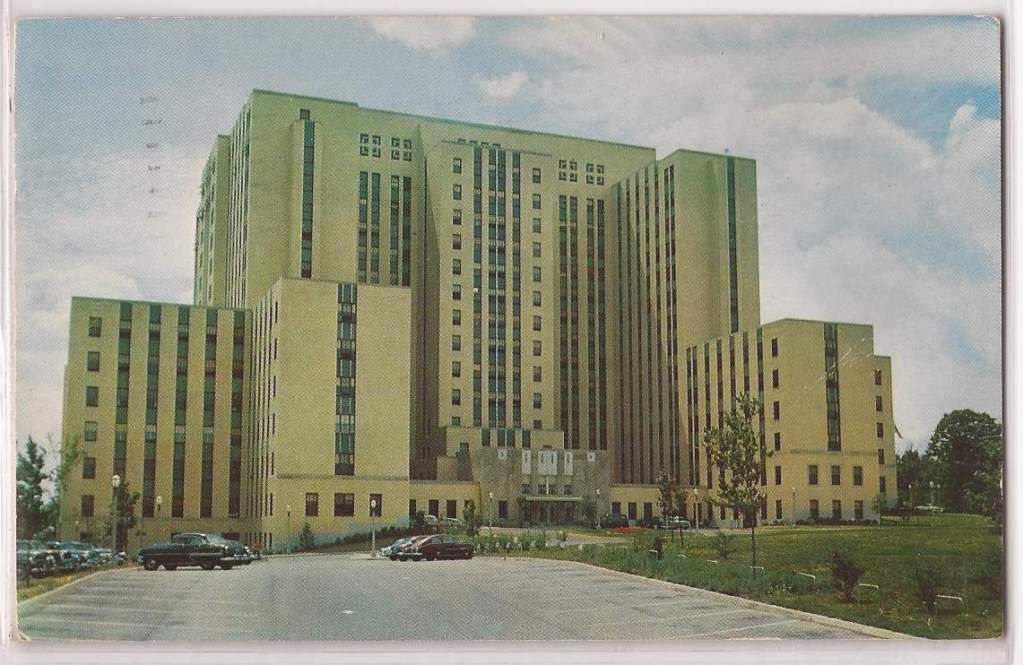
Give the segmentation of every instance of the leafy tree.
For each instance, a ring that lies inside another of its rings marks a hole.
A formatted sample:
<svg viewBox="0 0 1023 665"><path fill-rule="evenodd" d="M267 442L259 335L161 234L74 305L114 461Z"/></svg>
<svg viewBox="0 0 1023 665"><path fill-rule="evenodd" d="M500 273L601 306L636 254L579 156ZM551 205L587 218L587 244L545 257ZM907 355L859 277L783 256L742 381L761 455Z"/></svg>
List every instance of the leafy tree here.
<svg viewBox="0 0 1023 665"><path fill-rule="evenodd" d="M927 483L933 480L932 461L927 453L921 454L912 448L896 456L898 501L901 506L912 508L916 503L916 498L922 496L919 492L920 488L927 486Z"/></svg>
<svg viewBox="0 0 1023 665"><path fill-rule="evenodd" d="M596 503L593 497L587 495L582 497L579 507L584 521L587 526L592 526L595 524L596 516Z"/></svg>
<svg viewBox="0 0 1023 665"><path fill-rule="evenodd" d="M670 516L675 506L674 500L675 486L668 474L663 469L657 479L658 491L658 503L660 510L662 516Z"/></svg>
<svg viewBox="0 0 1023 665"><path fill-rule="evenodd" d="M302 531L300 535L300 548L306 550L311 549L315 544L315 539L309 523L308 522L304 522Z"/></svg>
<svg viewBox="0 0 1023 665"><path fill-rule="evenodd" d="M135 510L140 496L138 492L131 492L129 481L122 481L120 485L112 491L111 510L106 519L107 533L116 532L113 549L117 552L126 550L128 534L135 526L137 519ZM114 529L116 519L116 531Z"/></svg>
<svg viewBox="0 0 1023 665"><path fill-rule="evenodd" d="M1002 501L1001 481L1002 477L1003 445L1001 424L988 414L962 409L945 414L939 422L931 439L928 453L935 467L935 478L940 487L940 501L945 508L957 512L970 512L992 516L999 512Z"/></svg>
<svg viewBox="0 0 1023 665"><path fill-rule="evenodd" d="M852 601L852 596L865 569L857 565L847 556L836 550L832 554L831 570L833 586L841 592L845 601Z"/></svg>
<svg viewBox="0 0 1023 665"><path fill-rule="evenodd" d="M29 539L46 526L46 514L44 502L44 489L43 484L48 478L48 474L44 471L45 463L45 451L30 435L23 452L18 452L16 461L17 535L18 539Z"/></svg>
<svg viewBox="0 0 1023 665"><path fill-rule="evenodd" d="M80 444L80 436L76 435L74 437L66 439L57 451L58 461L50 476L54 490L46 507L48 521L51 526L59 527L62 505L67 513L67 509L74 509L70 506L64 506L63 502L66 497L68 481L73 471L77 470L85 453ZM51 449L54 447L51 441Z"/></svg>
<svg viewBox="0 0 1023 665"><path fill-rule="evenodd" d="M479 524L479 517L476 510L474 501L469 501L463 511L463 517L466 529L466 534L469 536L475 536L477 532Z"/></svg>
<svg viewBox="0 0 1023 665"><path fill-rule="evenodd" d="M720 480L715 502L734 509L746 517L750 526L752 551L752 566L756 566L756 547L755 534L758 508L767 498L760 485L766 457L772 454L761 445L757 431L758 421L757 416L761 407L757 399L746 393L737 399L731 412L725 414L723 428L712 428L705 435L705 441L712 463L725 472Z"/></svg>

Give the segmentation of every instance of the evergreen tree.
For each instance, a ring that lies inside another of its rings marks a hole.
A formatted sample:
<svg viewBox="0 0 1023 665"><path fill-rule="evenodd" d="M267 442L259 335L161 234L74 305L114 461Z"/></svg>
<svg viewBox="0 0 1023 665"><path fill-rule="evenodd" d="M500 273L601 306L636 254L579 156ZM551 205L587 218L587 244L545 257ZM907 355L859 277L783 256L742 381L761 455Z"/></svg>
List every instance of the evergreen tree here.
<svg viewBox="0 0 1023 665"><path fill-rule="evenodd" d="M16 475L17 519L16 530L18 539L31 539L46 526L46 512L44 502L44 490L43 483L49 478L45 470L45 451L29 436L24 452L17 452Z"/></svg>

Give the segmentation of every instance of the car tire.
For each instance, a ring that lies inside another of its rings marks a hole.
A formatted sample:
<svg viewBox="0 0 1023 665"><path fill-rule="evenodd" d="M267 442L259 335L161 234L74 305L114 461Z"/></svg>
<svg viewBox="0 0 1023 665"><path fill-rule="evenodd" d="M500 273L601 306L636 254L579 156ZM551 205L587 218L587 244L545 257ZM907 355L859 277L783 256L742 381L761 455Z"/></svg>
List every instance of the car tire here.
<svg viewBox="0 0 1023 665"><path fill-rule="evenodd" d="M221 564L221 568L224 570L231 570L233 566L233 564Z"/></svg>
<svg viewBox="0 0 1023 665"><path fill-rule="evenodd" d="M158 570L160 564L156 559L152 558L147 558L144 562L143 566L145 570L150 571L154 571Z"/></svg>
<svg viewBox="0 0 1023 665"><path fill-rule="evenodd" d="M388 558L392 561L394 561L398 560L398 557L394 555L390 555Z"/></svg>
<svg viewBox="0 0 1023 665"><path fill-rule="evenodd" d="M172 571L176 570L177 566L175 565L165 565L164 568L168 571Z"/></svg>
<svg viewBox="0 0 1023 665"><path fill-rule="evenodd" d="M203 561L200 565L203 570L212 571L215 567L215 563L208 561Z"/></svg>

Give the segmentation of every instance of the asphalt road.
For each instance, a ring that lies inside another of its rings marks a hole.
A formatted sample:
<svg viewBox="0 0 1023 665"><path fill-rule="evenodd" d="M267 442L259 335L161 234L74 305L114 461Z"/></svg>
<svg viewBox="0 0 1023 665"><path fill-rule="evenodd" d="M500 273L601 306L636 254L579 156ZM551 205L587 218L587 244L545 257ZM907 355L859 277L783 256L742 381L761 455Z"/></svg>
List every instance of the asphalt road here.
<svg viewBox="0 0 1023 665"><path fill-rule="evenodd" d="M871 635L853 625L825 625L775 608L754 606L739 600L567 562L479 557L469 561L401 562L369 559L361 555L313 555L273 558L228 571L191 569L149 572L132 569L98 574L19 606L19 629L32 640L73 639L134 640L576 640L784 638L863 638Z"/></svg>

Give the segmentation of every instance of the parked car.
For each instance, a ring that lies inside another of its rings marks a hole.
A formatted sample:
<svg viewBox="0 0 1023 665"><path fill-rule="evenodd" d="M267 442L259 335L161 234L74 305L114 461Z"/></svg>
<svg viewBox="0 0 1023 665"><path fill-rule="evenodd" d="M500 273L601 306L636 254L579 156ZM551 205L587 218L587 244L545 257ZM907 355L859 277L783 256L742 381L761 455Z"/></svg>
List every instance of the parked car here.
<svg viewBox="0 0 1023 665"><path fill-rule="evenodd" d="M666 516L661 519L660 525L662 528L674 530L680 529L685 530L689 529L692 526L689 520L680 516Z"/></svg>
<svg viewBox="0 0 1023 665"><path fill-rule="evenodd" d="M629 521L627 517L618 513L607 513L601 520L601 526L608 528L620 528L629 526Z"/></svg>
<svg viewBox="0 0 1023 665"><path fill-rule="evenodd" d="M87 566L85 558L77 549L60 541L46 541L45 546L48 551L52 552L55 560L56 567L62 571L69 572L73 572Z"/></svg>
<svg viewBox="0 0 1023 665"><path fill-rule="evenodd" d="M254 560L259 559L258 552L249 546L244 546L245 554L247 559L242 565L248 565Z"/></svg>
<svg viewBox="0 0 1023 665"><path fill-rule="evenodd" d="M418 543L431 537L432 537L432 534L420 535L410 537L407 542L396 549L397 559L403 561L417 559L417 555L413 551L413 549Z"/></svg>
<svg viewBox="0 0 1023 665"><path fill-rule="evenodd" d="M471 544L460 541L448 534L437 534L418 540L398 556L404 556L416 561L424 559L430 561L440 559L471 559L473 555L473 549Z"/></svg>
<svg viewBox="0 0 1023 665"><path fill-rule="evenodd" d="M78 558L79 568L97 567L103 563L99 550L94 544L77 541L62 541L58 544L61 550L75 554Z"/></svg>
<svg viewBox="0 0 1023 665"><path fill-rule="evenodd" d="M155 571L162 565L167 570L173 571L179 566L199 566L206 570L211 570L218 566L225 570L229 570L235 565L242 565L246 557L244 547L239 543L203 533L181 533L173 536L169 542L156 544L140 549L139 558L146 570Z"/></svg>
<svg viewBox="0 0 1023 665"><path fill-rule="evenodd" d="M399 552L415 538L413 537L403 537L380 549L380 554L392 560L397 560Z"/></svg>
<svg viewBox="0 0 1023 665"><path fill-rule="evenodd" d="M58 569L55 553L47 548L44 544L38 541L17 540L17 556L18 576L23 579L29 576L36 577L42 577L57 571Z"/></svg>

